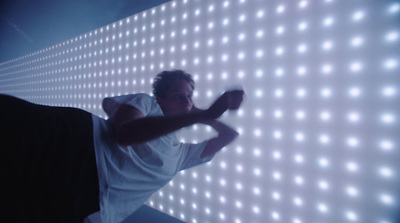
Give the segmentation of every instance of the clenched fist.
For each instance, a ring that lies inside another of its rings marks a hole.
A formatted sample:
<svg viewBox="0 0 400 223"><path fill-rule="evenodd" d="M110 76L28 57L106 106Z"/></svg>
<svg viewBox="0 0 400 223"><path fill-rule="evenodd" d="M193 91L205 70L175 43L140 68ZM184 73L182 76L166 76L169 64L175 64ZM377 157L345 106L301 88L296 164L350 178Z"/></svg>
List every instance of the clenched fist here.
<svg viewBox="0 0 400 223"><path fill-rule="evenodd" d="M227 110L237 110L240 106L243 100L244 95L244 91L242 90L231 90L233 91L228 91L226 92L217 99L205 112L207 113L207 117L213 119L215 119L219 117Z"/></svg>

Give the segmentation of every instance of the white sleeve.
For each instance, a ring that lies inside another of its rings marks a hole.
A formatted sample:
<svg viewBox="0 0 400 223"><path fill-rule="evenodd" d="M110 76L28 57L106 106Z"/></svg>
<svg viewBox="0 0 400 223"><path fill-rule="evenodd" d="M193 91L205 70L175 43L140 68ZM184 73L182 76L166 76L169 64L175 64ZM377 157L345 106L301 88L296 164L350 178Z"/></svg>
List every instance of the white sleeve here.
<svg viewBox="0 0 400 223"><path fill-rule="evenodd" d="M180 146L182 146L183 154L183 161L180 170L184 170L204 163L209 162L213 158L215 154L202 158L200 157L202 153L208 142L208 140L205 141L201 143L197 144L194 144L184 143Z"/></svg>
<svg viewBox="0 0 400 223"><path fill-rule="evenodd" d="M150 113L151 110L153 105L154 99L154 98L149 95L141 93L137 94L135 94L125 95L113 97L104 98L103 101L102 105L105 112L106 112L109 117L113 117L114 116L118 109L122 104L129 105L136 108L142 112L144 116L145 116Z"/></svg>

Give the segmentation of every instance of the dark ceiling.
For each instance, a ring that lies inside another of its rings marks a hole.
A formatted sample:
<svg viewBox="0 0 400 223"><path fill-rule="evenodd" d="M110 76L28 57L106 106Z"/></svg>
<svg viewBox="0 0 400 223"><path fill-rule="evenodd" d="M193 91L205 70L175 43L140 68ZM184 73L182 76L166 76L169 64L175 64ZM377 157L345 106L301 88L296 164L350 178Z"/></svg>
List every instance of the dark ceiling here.
<svg viewBox="0 0 400 223"><path fill-rule="evenodd" d="M28 54L97 28L164 3L170 0L0 0L0 63L6 61Z"/></svg>

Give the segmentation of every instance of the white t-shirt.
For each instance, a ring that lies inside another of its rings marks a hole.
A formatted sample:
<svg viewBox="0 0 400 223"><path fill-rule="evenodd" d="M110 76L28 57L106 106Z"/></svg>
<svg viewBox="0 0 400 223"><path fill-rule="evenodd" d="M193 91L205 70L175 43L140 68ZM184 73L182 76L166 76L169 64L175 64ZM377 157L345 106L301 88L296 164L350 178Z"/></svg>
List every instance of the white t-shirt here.
<svg viewBox="0 0 400 223"><path fill-rule="evenodd" d="M142 144L131 146L119 146L112 137L106 121L98 116L92 115L93 122L94 142L98 172L100 191L100 214L103 223L109 223L121 222L138 209L151 195L169 182L179 171L210 161L213 156L206 157L202 159L200 156L204 149L207 141L197 144L180 143L174 133L169 134ZM146 94L132 94L103 99L103 108L109 117L113 117L120 105L125 104L130 105L140 110L144 116L163 116L163 112L154 98Z"/></svg>

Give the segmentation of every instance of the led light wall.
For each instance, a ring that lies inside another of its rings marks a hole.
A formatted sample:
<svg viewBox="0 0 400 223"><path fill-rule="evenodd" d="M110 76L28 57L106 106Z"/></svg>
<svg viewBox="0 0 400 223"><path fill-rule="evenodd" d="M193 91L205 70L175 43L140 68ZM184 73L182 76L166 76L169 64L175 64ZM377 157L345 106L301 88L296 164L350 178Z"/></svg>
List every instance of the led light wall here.
<svg viewBox="0 0 400 223"><path fill-rule="evenodd" d="M240 137L221 152L208 164L182 172L146 203L151 206L187 222L233 222L238 223L263 222L318 223L357 222L394 223L399 221L400 183L399 124L400 102L399 98L400 80L400 3L395 1L351 0L179 0L162 5L26 56L0 64L0 92L14 95L36 103L78 107L105 117L101 104L102 97L139 92L151 93L151 79L160 71L178 68L192 73L197 83L194 100L199 107L206 108L224 90L240 85L246 90L246 101L238 112L225 114L221 119L240 131ZM195 125L180 131L179 136L184 142L198 142L215 134L211 129L201 125Z"/></svg>

